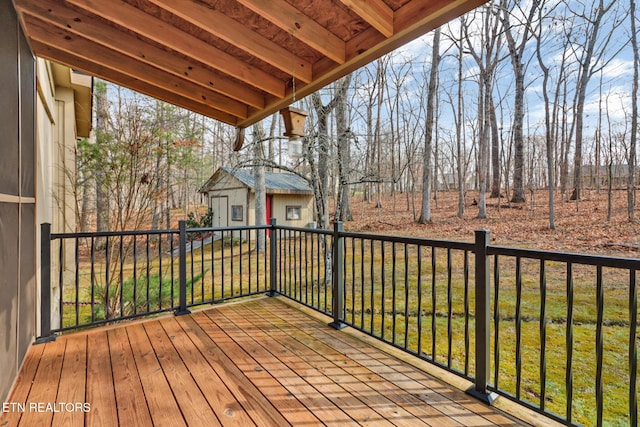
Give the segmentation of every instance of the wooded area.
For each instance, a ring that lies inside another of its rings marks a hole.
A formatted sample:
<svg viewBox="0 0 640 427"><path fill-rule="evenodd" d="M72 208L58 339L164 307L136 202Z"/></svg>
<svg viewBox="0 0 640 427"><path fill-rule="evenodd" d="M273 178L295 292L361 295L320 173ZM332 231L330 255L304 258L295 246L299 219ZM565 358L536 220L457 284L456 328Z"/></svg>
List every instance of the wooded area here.
<svg viewBox="0 0 640 427"><path fill-rule="evenodd" d="M531 1L495 0L293 104L309 112L301 157L289 155L280 117L274 116L247 130L244 150L233 152L236 129L196 114L100 81L95 85L95 141L82 141L77 147L77 170L68 174L76 190L79 228L105 230L171 227L171 211L185 215L202 205L197 190L219 166L254 166L259 177L261 168L291 170L307 179L316 193L317 223L326 228L332 219L351 220L350 198L357 197L380 208L385 194L395 210L411 211L414 222L432 222L431 203L442 190L458 192L457 216L486 218L488 198L498 203L526 203L536 190L548 190L548 228L555 228L554 206L556 199L580 203L585 187L609 194L608 220L613 208L613 189L626 189L627 219L636 221L636 190L639 175L637 156L638 33L635 1L597 0ZM472 214L464 210L471 204L477 205Z"/></svg>

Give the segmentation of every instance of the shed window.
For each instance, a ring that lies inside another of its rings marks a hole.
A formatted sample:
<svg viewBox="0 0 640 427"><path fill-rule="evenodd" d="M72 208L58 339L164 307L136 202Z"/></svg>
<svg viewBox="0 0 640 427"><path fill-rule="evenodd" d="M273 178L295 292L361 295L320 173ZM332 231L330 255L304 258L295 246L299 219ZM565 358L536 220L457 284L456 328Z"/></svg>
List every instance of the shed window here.
<svg viewBox="0 0 640 427"><path fill-rule="evenodd" d="M242 221L243 219L243 206L241 205L232 205L231 208L231 217L232 221Z"/></svg>
<svg viewBox="0 0 640 427"><path fill-rule="evenodd" d="M286 220L301 220L301 206L286 206Z"/></svg>

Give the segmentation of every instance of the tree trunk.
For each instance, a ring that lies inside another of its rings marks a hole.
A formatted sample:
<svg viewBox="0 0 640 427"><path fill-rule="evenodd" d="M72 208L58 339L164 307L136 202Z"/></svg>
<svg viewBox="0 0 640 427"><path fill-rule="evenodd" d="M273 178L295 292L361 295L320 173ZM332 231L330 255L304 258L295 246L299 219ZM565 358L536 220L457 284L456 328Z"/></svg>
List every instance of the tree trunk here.
<svg viewBox="0 0 640 427"><path fill-rule="evenodd" d="M600 0L596 8L596 14L592 21L592 33L588 35L588 39L584 45L584 56L580 64L580 72L576 90L577 94L575 109L575 142L574 165L574 194L576 200L580 200L582 187L582 159L583 151L582 146L583 142L584 120L584 106L587 87L593 72L594 65L592 61L602 19L614 3L614 0L605 8L603 0Z"/></svg>
<svg viewBox="0 0 640 427"><path fill-rule="evenodd" d="M494 103L493 96L489 96L489 112L491 128L491 155L492 175L491 198L499 198L501 189L500 158L500 140L499 129L497 121L496 109Z"/></svg>
<svg viewBox="0 0 640 427"><path fill-rule="evenodd" d="M464 170L465 156L463 152L462 146L464 143L462 136L462 131L464 119L464 100L462 91L463 77L463 52L462 45L463 33L462 24L460 27L460 48L458 54L458 82L457 86L458 90L457 106L458 112L458 116L456 122L456 138L457 160L458 194L458 210L457 215L460 219L464 216L465 208L465 193L466 187Z"/></svg>
<svg viewBox="0 0 640 427"><path fill-rule="evenodd" d="M555 143L551 121L550 106L548 88L550 74L549 69L544 63L542 55L542 32L543 28L541 12L539 12L539 18L536 48L536 53L539 65L543 73L542 91L544 102L545 124L545 139L548 182L549 225L549 229L555 229L555 202L554 198L555 180Z"/></svg>
<svg viewBox="0 0 640 427"><path fill-rule="evenodd" d="M632 222L636 220L634 215L636 200L635 184L636 168L636 158L638 126L638 90L639 78L640 58L638 50L638 38L635 19L636 19L636 7L635 0L630 0L630 12L629 14L631 22L631 43L633 54L633 61L634 67L632 89L632 116L628 167L627 194L627 210L628 220Z"/></svg>
<svg viewBox="0 0 640 427"><path fill-rule="evenodd" d="M258 226L264 225L266 221L266 192L265 183L264 150L263 146L264 134L262 127L262 123L259 122L253 125L253 136L254 178L255 182L254 197L255 208L254 212L255 216L255 225ZM257 230L256 235L256 252L261 253L265 253L265 235L264 230Z"/></svg>
<svg viewBox="0 0 640 427"><path fill-rule="evenodd" d="M349 126L346 110L347 106L347 99L346 95L351 79L351 75L349 74L337 83L337 91L336 96L338 100L336 104L336 122L338 138L338 161L339 179L338 200L336 208L336 218L341 221L352 221L353 219L350 207L349 180L351 160Z"/></svg>
<svg viewBox="0 0 640 427"><path fill-rule="evenodd" d="M438 69L440 57L439 53L440 33L440 28L437 28L434 32L432 51L432 60L427 93L427 99L425 133L425 143L423 157L423 185L422 210L417 222L421 224L429 223L432 221L431 212L431 182L433 174L431 158L434 122L435 96L437 88Z"/></svg>
<svg viewBox="0 0 640 427"><path fill-rule="evenodd" d="M512 129L512 136L514 144L514 159L513 192L511 202L518 203L525 202L524 181L524 144L523 127L525 111L524 110L525 88L525 76L527 69L523 59L526 46L530 36L529 25L523 25L524 29L522 32L522 39L517 43L513 36L510 20L511 13L508 7L506 0L501 1L503 25L504 30L515 79L514 110L514 115ZM528 15L527 22L532 22L539 3L539 0L534 0L531 4L531 8ZM519 8L517 12L522 12Z"/></svg>
<svg viewBox="0 0 640 427"><path fill-rule="evenodd" d="M102 169L98 168L95 175L96 213L96 231L107 231L109 228L109 204L108 195L105 190L105 178ZM107 125L108 109L106 84L102 82L95 84L96 116L96 144L102 144L107 135Z"/></svg>

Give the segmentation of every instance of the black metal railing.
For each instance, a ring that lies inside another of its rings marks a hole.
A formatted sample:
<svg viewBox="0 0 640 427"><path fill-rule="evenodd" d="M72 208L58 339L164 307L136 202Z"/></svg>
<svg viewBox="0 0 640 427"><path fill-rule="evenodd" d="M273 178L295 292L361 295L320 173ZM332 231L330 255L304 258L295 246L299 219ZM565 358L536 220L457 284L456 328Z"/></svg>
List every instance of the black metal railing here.
<svg viewBox="0 0 640 427"><path fill-rule="evenodd" d="M568 425L637 425L637 283L640 259L605 257L508 248L490 245L489 231L477 230L474 243L457 242L345 232L339 222L330 230L278 226L274 219L269 226L199 229L187 229L183 221L178 230L107 233L50 234L43 224L41 342L57 332L165 311L187 314L190 307L258 294L282 295L332 317L330 325L337 329L348 325L471 381L470 393L490 403L499 395ZM56 307L58 321L53 329L48 307ZM50 282L54 282L55 303L51 304Z"/></svg>
<svg viewBox="0 0 640 427"><path fill-rule="evenodd" d="M490 388L500 394L568 424L601 425L637 425L637 288L640 259L635 259L551 252L488 246L487 253L492 259L492 298L493 348L492 352L493 376Z"/></svg>
<svg viewBox="0 0 640 427"><path fill-rule="evenodd" d="M265 241L266 226L252 227L188 229L182 221L178 230L141 231L51 234L49 224L42 225L43 270L42 307L52 307L50 314L42 313L42 339L58 332L170 311L187 314L189 307L220 302L228 299L263 293L270 289L268 256L266 251L255 250L260 241Z"/></svg>

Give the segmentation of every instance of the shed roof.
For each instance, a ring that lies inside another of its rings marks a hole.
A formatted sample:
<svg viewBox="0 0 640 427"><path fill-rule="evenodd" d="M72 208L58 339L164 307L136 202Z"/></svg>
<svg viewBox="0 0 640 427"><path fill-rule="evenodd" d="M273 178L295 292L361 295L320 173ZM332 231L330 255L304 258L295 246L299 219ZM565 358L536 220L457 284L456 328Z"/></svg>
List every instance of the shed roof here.
<svg viewBox="0 0 640 427"><path fill-rule="evenodd" d="M272 194L277 193L302 194L314 194L307 180L293 173L285 172L265 172L265 187L267 192ZM222 167L215 172L212 176L205 184L200 191L207 192L220 178L223 171L237 179L253 191L256 185L253 171L249 169L242 169L227 167Z"/></svg>

